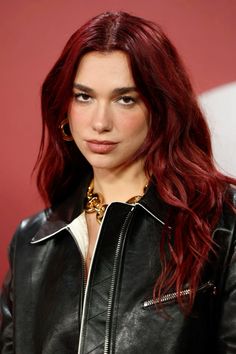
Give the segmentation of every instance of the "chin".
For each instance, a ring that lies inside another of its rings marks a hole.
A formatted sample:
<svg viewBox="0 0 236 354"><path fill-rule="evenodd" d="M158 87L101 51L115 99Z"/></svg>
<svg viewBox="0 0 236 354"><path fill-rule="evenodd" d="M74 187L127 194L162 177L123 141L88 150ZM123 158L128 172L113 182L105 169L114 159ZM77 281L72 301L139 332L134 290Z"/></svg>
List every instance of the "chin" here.
<svg viewBox="0 0 236 354"><path fill-rule="evenodd" d="M120 167L118 166L113 164L99 163L93 163L91 162L90 164L93 169L104 169L109 170L114 169Z"/></svg>
<svg viewBox="0 0 236 354"><path fill-rule="evenodd" d="M112 170L120 167L124 162L119 162L115 163L114 159L110 158L109 159L105 158L104 159L98 158L100 159L87 159L87 160L93 169L101 169Z"/></svg>

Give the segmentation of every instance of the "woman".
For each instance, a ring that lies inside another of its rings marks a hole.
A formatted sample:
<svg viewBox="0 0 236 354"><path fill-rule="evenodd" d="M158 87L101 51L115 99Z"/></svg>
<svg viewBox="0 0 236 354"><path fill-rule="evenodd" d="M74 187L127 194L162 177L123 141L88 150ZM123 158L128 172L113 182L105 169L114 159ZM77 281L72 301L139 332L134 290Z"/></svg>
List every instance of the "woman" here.
<svg viewBox="0 0 236 354"><path fill-rule="evenodd" d="M236 304L236 267L233 247L235 240L234 190L229 186L236 181L220 173L214 166L208 128L196 101L190 82L176 50L157 25L126 13L103 13L92 19L72 35L61 55L43 84L42 93L43 136L38 162L38 188L48 206L46 210L21 223L10 246L10 273L4 285L2 296L1 353L47 354L62 353L112 353L119 354L156 353L165 354L236 353L236 324L234 311Z"/></svg>

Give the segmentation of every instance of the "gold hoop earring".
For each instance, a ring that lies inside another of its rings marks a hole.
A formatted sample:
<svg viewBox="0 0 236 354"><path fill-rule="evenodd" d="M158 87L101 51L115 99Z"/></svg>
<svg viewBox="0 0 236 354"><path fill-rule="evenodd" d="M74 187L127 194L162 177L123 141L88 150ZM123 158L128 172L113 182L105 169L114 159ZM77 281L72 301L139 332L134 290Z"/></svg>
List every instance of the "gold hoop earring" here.
<svg viewBox="0 0 236 354"><path fill-rule="evenodd" d="M66 118L60 123L59 128L61 131L62 137L64 141L73 141L73 138L71 134L69 126L69 122L68 118Z"/></svg>

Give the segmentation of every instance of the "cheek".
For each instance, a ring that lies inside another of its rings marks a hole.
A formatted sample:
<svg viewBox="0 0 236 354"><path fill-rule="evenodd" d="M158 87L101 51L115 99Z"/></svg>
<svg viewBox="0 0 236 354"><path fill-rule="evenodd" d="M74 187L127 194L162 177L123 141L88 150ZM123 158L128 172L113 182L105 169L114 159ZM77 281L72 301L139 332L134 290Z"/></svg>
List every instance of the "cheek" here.
<svg viewBox="0 0 236 354"><path fill-rule="evenodd" d="M86 124L86 115L81 112L82 111L77 109L79 108L75 108L73 104L72 104L69 111L68 112L68 116L70 128L72 133L74 133L80 131L81 131Z"/></svg>
<svg viewBox="0 0 236 354"><path fill-rule="evenodd" d="M134 138L138 136L144 137L147 135L148 129L148 121L145 116L141 118L139 117L134 117L130 120L129 120L126 122L124 127L124 131L127 135L128 136L133 136Z"/></svg>
<svg viewBox="0 0 236 354"><path fill-rule="evenodd" d="M69 108L68 111L68 118L71 131L75 129L75 127L78 115L74 107L73 103L72 103Z"/></svg>

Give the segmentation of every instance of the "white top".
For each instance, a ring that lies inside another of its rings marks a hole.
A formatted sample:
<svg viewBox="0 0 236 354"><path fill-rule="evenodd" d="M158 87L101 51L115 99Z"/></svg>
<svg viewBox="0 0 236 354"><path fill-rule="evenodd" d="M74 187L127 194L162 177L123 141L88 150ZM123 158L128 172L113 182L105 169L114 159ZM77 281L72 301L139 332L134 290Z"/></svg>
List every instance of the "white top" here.
<svg viewBox="0 0 236 354"><path fill-rule="evenodd" d="M81 214L70 223L67 227L69 228L76 239L77 242L84 258L85 260L87 255L88 249L89 240L88 235L88 230L85 216L85 212L84 212Z"/></svg>

